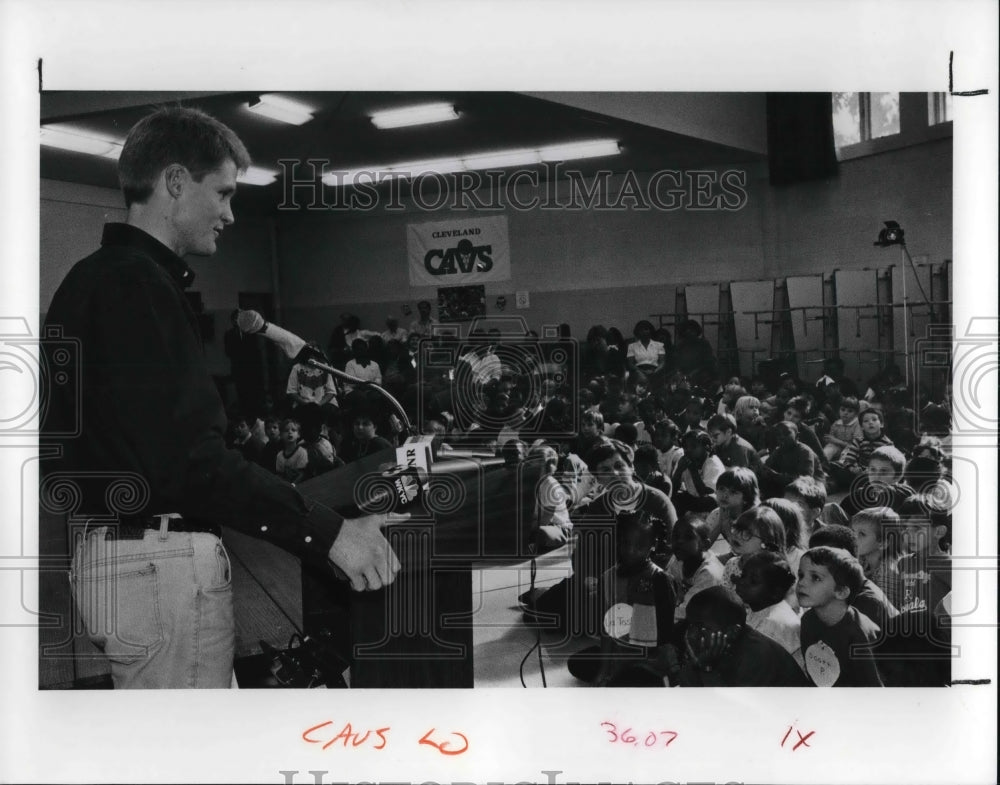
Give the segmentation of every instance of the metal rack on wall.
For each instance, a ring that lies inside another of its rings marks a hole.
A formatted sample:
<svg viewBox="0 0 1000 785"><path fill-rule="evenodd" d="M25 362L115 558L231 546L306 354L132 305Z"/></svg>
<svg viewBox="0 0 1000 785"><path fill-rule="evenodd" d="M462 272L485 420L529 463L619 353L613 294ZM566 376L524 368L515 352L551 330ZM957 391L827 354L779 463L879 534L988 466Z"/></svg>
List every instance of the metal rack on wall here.
<svg viewBox="0 0 1000 785"><path fill-rule="evenodd" d="M688 311L684 284L676 284L674 310L649 314L655 324L675 331L682 322L692 318L705 326L718 327L719 337L716 353L722 375L758 375L763 367L780 366L782 370L810 376L809 369L815 366L818 377L822 372L822 362L837 355L855 368L861 382L891 363L901 365L901 360L911 354L910 345L949 325L952 307L951 290L951 259L939 263L916 265L930 283L929 299L903 302L893 299L893 276L907 272L895 264L873 269L875 286L872 302L852 304L838 302L836 270L822 275L822 302L812 305L790 305L786 279L773 279L773 300L770 308L735 310L729 282L719 283L719 308L715 311ZM771 330L769 348L745 348L736 327L736 313L753 318L753 340L760 341L763 331ZM948 378L947 365L938 363L931 373L924 373L920 381L938 395ZM848 339L862 339L865 323L874 324L874 341L864 346L844 346ZM817 346L797 346L792 325L800 326L802 336L817 335ZM901 347L896 327L905 323L907 332Z"/></svg>

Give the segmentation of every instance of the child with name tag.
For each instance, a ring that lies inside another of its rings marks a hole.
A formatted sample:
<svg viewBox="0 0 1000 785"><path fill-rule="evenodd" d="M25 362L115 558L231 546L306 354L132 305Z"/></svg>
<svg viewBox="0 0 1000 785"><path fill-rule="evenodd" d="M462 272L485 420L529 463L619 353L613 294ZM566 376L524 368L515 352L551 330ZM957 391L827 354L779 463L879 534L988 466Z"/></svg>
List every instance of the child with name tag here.
<svg viewBox="0 0 1000 785"><path fill-rule="evenodd" d="M801 645L807 675L814 685L824 687L883 687L870 647L881 637L879 627L849 603L864 585L864 572L858 560L844 549L821 546L812 548L802 556L799 567L796 594L801 607L807 609L801 620Z"/></svg>
<svg viewBox="0 0 1000 785"><path fill-rule="evenodd" d="M600 648L591 647L569 657L568 666L573 675L598 687L629 687L662 686L671 666L667 656L667 646L673 631L675 596L668 575L651 560L651 552L654 542L653 525L647 513L620 513L616 522L618 562L602 575L599 582Z"/></svg>

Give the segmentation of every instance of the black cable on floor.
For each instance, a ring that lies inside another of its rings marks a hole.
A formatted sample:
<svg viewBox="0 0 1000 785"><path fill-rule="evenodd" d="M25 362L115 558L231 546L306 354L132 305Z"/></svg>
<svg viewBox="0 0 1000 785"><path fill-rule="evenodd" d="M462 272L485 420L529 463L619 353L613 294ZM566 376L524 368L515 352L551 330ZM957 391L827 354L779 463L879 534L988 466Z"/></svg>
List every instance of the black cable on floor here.
<svg viewBox="0 0 1000 785"><path fill-rule="evenodd" d="M541 628L537 624L535 628L536 634L536 640L533 646L527 652L521 662L519 669L519 673L522 687L527 688L527 685L524 679L524 667L532 652L537 650L539 666L543 687L547 687L547 683L545 673L542 655L541 638ZM534 597L535 582L537 569L536 561L534 556L532 556L530 567L530 580L529 597Z"/></svg>
<svg viewBox="0 0 1000 785"><path fill-rule="evenodd" d="M538 637L535 644L529 649L523 658L520 665L519 671L521 683L523 688L527 688L527 685L524 679L524 668L525 664L533 652L537 647L540 651L540 632L538 632Z"/></svg>

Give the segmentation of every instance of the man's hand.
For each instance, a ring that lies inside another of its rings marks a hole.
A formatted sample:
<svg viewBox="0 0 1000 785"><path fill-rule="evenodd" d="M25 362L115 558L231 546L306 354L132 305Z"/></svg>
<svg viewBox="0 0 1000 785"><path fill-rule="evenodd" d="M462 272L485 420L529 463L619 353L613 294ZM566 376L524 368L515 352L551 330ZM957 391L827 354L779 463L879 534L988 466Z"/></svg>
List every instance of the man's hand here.
<svg viewBox="0 0 1000 785"><path fill-rule="evenodd" d="M376 590L393 582L400 568L399 560L380 530L389 519L402 520L403 516L394 515L389 518L384 514L375 514L344 521L327 557L346 575L355 591Z"/></svg>

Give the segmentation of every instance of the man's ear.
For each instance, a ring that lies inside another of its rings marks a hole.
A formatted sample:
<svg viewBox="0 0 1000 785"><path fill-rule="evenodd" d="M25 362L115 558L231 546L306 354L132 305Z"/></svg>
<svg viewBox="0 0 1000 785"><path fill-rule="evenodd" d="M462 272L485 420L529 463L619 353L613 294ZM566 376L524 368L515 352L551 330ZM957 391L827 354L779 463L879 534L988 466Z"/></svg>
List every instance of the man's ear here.
<svg viewBox="0 0 1000 785"><path fill-rule="evenodd" d="M174 198L179 198L186 184L190 179L189 171L183 165L174 163L167 166L163 172L163 178L165 186L169 195Z"/></svg>

